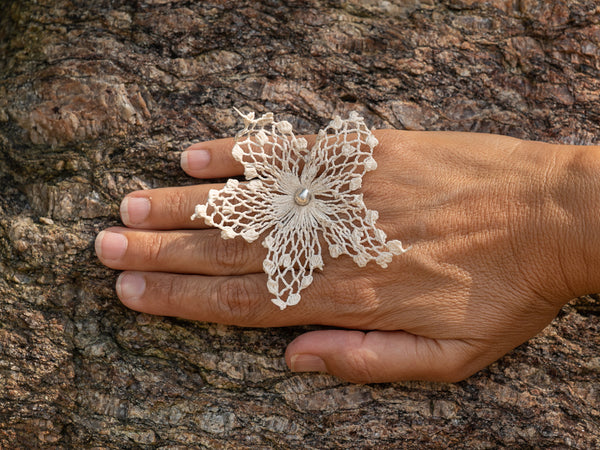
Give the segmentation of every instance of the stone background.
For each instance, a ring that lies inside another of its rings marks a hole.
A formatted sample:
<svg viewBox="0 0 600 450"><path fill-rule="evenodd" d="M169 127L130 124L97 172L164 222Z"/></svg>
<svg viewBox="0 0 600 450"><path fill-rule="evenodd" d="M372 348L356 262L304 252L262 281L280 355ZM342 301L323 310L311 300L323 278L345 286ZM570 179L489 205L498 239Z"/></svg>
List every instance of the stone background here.
<svg viewBox="0 0 600 450"><path fill-rule="evenodd" d="M0 0L0 448L65 447L125 448L150 446L176 448L397 448L600 447L600 345L599 302L595 296L576 300L539 336L466 381L453 385L414 382L365 386L349 385L329 376L288 374L282 358L285 345L306 328L244 329L139 314L122 307L113 292L116 273L99 265L92 248L96 232L118 222L119 200L130 190L193 183L179 168L179 152L191 142L232 135L241 124L232 107L273 111L302 132L313 133L334 114L358 110L373 127L491 132L538 140L586 144L595 142L600 131L600 9L596 1L536 0L257 1L99 0Z"/></svg>

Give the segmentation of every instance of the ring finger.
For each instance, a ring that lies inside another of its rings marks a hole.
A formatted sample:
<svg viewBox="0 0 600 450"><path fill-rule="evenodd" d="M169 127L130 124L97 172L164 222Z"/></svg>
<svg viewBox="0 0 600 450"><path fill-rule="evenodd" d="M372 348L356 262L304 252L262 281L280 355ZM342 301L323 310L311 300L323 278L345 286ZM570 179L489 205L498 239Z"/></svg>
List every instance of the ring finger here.
<svg viewBox="0 0 600 450"><path fill-rule="evenodd" d="M194 213L195 206L199 204L206 204L210 189L222 189L223 184L204 184L191 186L153 189L133 192L124 198L120 207L121 219L126 226L133 228L158 229L197 229L208 228L202 220L192 220L191 217Z"/></svg>
<svg viewBox="0 0 600 450"><path fill-rule="evenodd" d="M220 229L164 231L134 230L115 226L101 232L96 239L95 247L99 258L103 264L118 270L153 271L210 275L236 275L262 272L262 262L266 254L266 249L256 244L249 244L239 237L234 239L222 239Z"/></svg>

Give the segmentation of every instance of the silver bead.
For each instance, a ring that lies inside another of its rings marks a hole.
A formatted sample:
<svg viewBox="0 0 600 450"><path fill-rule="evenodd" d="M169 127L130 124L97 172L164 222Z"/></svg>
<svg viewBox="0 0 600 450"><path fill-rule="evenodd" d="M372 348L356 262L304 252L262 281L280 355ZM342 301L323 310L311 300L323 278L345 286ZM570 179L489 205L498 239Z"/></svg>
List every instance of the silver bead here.
<svg viewBox="0 0 600 450"><path fill-rule="evenodd" d="M296 191L296 192L294 196L294 200L297 205L302 206L306 206L311 200L312 196L309 190L305 188L301 188Z"/></svg>

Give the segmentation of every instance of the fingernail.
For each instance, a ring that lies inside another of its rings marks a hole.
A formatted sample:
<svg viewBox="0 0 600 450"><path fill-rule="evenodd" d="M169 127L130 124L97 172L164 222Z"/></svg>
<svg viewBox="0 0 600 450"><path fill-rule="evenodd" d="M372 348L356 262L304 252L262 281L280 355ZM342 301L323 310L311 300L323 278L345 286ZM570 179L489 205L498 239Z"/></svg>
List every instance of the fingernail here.
<svg viewBox="0 0 600 450"><path fill-rule="evenodd" d="M143 197L125 197L121 203L120 208L120 212L123 223L127 225L135 225L143 223L148 216L150 211L150 199Z"/></svg>
<svg viewBox="0 0 600 450"><path fill-rule="evenodd" d="M99 257L106 260L119 260L124 256L128 243L127 238L123 234L106 231L101 231L97 237L95 243L96 252Z"/></svg>
<svg viewBox="0 0 600 450"><path fill-rule="evenodd" d="M124 301L136 301L143 295L146 285L145 279L142 275L134 273L123 273L118 278L116 286L117 293L120 299Z"/></svg>
<svg viewBox="0 0 600 450"><path fill-rule="evenodd" d="M319 357L314 355L306 354L296 354L291 357L291 372L328 372L324 361Z"/></svg>
<svg viewBox="0 0 600 450"><path fill-rule="evenodd" d="M181 167L186 171L194 171L201 170L207 167L210 161L210 152L207 150L197 149L199 150L188 150L184 151L181 155Z"/></svg>

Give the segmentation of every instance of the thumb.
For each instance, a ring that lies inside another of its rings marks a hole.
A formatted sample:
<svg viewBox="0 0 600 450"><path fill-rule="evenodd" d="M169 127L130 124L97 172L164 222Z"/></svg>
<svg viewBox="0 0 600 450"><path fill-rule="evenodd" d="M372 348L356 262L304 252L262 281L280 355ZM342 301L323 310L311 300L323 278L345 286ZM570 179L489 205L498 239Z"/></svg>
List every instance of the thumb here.
<svg viewBox="0 0 600 450"><path fill-rule="evenodd" d="M480 368L473 368L473 358L467 356L471 347L463 341L435 340L415 335L402 331L378 331L364 332L352 330L325 330L305 333L294 340L287 348L285 358L292 372L326 372L353 383L376 383L418 379L424 380L454 382L465 378Z"/></svg>

